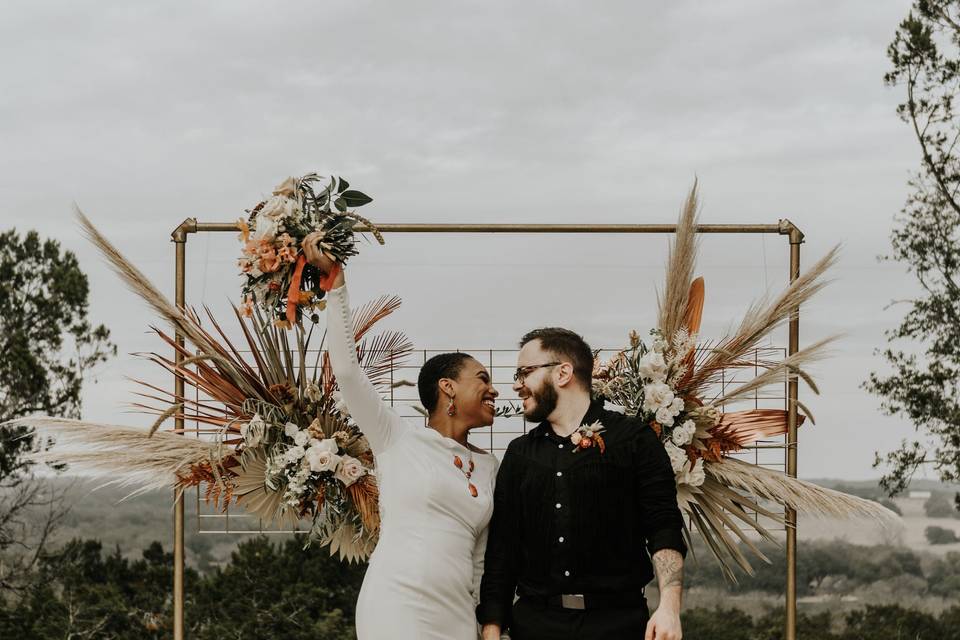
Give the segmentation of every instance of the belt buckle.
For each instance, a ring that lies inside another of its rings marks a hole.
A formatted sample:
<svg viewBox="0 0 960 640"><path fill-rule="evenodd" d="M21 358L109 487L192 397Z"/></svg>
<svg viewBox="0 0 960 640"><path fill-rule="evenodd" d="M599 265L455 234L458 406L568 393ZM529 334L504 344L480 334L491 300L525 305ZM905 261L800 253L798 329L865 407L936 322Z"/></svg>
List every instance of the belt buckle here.
<svg viewBox="0 0 960 640"><path fill-rule="evenodd" d="M585 610L585 600L583 594L561 594L561 607L566 609Z"/></svg>

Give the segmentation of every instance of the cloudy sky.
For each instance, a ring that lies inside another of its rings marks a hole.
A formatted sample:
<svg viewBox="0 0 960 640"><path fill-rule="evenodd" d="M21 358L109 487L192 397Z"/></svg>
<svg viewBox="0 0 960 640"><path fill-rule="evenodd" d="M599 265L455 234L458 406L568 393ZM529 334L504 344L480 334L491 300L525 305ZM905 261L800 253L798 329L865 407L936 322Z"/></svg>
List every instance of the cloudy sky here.
<svg viewBox="0 0 960 640"><path fill-rule="evenodd" d="M808 265L837 242L844 246L834 285L802 312L801 344L838 331L846 334L832 361L817 368L824 395L803 392L819 423L800 431L801 477L874 478L873 451L891 448L912 429L899 419L880 416L877 400L858 388L868 371L883 365L872 353L904 311L887 303L915 293L901 266L878 263L918 159L915 142L894 111L902 91L883 86L886 47L909 6L908 0L663 2L324 2L86 3L7 1L0 27L0 221L4 228L36 229L77 253L91 278L91 317L110 326L122 355L100 369L85 395L86 418L147 424L149 419L123 412L132 386L124 376L156 376L128 353L161 347L145 331L152 316L117 281L82 239L70 215L74 201L165 290L173 292L173 250L168 234L183 218L232 222L286 175L337 172L376 199L363 212L378 222L672 223L695 176L700 180L705 223L772 223L787 217L806 232L802 261ZM349 267L353 300L396 292L406 301L389 326L405 329L419 348L509 348L530 327L556 323L580 330L596 348L618 346L629 329L652 326L667 238L663 236L392 236L385 247L369 247ZM788 242L780 236L705 237L698 269L708 284L703 334L719 336L753 299L786 284ZM190 238L188 300L222 312L238 291L234 234Z"/></svg>

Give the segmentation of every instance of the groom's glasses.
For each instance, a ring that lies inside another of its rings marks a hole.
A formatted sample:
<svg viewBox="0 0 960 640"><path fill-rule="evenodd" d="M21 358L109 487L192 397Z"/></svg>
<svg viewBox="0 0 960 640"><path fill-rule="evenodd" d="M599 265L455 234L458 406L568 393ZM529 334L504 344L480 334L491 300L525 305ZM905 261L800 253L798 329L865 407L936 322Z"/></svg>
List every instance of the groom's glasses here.
<svg viewBox="0 0 960 640"><path fill-rule="evenodd" d="M512 379L516 382L519 382L520 384L524 384L525 378L535 370L540 368L560 365L562 362L552 362L543 364L526 366L517 368Z"/></svg>

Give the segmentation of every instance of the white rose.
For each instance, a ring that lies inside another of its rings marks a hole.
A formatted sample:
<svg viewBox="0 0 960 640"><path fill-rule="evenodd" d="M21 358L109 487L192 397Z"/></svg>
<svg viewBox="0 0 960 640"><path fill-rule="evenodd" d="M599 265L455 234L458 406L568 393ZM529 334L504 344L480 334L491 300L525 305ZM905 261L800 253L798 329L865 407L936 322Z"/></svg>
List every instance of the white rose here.
<svg viewBox="0 0 960 640"><path fill-rule="evenodd" d="M349 456L344 456L339 465L334 476L346 486L350 486L358 480L364 475L365 470L360 461Z"/></svg>
<svg viewBox="0 0 960 640"><path fill-rule="evenodd" d="M284 427L284 432L287 437L294 438L300 430L299 426L291 422L287 422Z"/></svg>
<svg viewBox="0 0 960 640"><path fill-rule="evenodd" d="M306 458L313 472L331 471L336 469L341 457L323 447L313 446L306 452Z"/></svg>
<svg viewBox="0 0 960 640"><path fill-rule="evenodd" d="M668 427L673 425L674 421L674 415L668 407L662 407L656 411L656 421L662 425Z"/></svg>
<svg viewBox="0 0 960 640"><path fill-rule="evenodd" d="M294 446L287 450L285 454L285 462L289 464L298 462L305 456L306 450L301 446Z"/></svg>
<svg viewBox="0 0 960 640"><path fill-rule="evenodd" d="M295 208L295 203L292 199L278 195L266 201L258 213L258 218L265 217L278 223L285 218L291 215Z"/></svg>
<svg viewBox="0 0 960 640"><path fill-rule="evenodd" d="M684 408L685 404L682 398L676 397L673 401L671 405L671 409L674 414L675 415L681 412Z"/></svg>
<svg viewBox="0 0 960 640"><path fill-rule="evenodd" d="M675 429L671 435L671 438L674 444L678 446L682 446L690 443L691 442L696 429L695 425L692 421L688 420Z"/></svg>
<svg viewBox="0 0 960 640"><path fill-rule="evenodd" d="M274 189L273 194L280 196L293 197L296 193L299 186L299 181L293 177L289 177Z"/></svg>
<svg viewBox="0 0 960 640"><path fill-rule="evenodd" d="M674 394L668 385L662 382L655 382L644 386L644 410L649 411L656 411L663 407L669 407L674 399Z"/></svg>
<svg viewBox="0 0 960 640"><path fill-rule="evenodd" d="M339 449L339 446L333 438L320 439L312 438L310 448L311 450L324 451L331 453L337 453Z"/></svg>
<svg viewBox="0 0 960 640"><path fill-rule="evenodd" d="M671 464L671 466L675 474L681 473L688 464L688 458L685 451L670 442L665 442L664 447L668 454Z"/></svg>
<svg viewBox="0 0 960 640"><path fill-rule="evenodd" d="M662 354L655 351L648 351L640 360L638 364L638 370L641 376L656 382L661 382L666 379L667 370L667 366Z"/></svg>
<svg viewBox="0 0 960 640"><path fill-rule="evenodd" d="M295 444L302 447L306 446L311 439L309 433L305 431L300 431L294 435L294 440Z"/></svg>
<svg viewBox="0 0 960 640"><path fill-rule="evenodd" d="M271 218L266 216L262 212L257 215L254 225L255 228L252 237L253 240L259 242L263 240L272 241L276 236L278 231L279 225L277 221Z"/></svg>

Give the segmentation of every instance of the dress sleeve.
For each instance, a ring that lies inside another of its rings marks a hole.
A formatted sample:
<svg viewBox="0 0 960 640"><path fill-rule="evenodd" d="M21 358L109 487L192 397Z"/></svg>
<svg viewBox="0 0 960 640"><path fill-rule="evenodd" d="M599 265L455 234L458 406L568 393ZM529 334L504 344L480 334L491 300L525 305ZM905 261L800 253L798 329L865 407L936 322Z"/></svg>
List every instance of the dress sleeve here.
<svg viewBox="0 0 960 640"><path fill-rule="evenodd" d="M345 285L329 291L327 301L327 339L330 362L342 396L349 412L367 439L374 454L379 454L388 449L402 431L410 428L395 410L383 401L378 391L369 380L358 361L347 292Z"/></svg>
<svg viewBox="0 0 960 640"><path fill-rule="evenodd" d="M519 576L519 551L522 545L519 534L520 518L520 507L517 488L519 484L516 460L517 454L508 447L498 472L494 494L494 509L489 528L489 536L486 547L480 591L480 601L476 609L477 620L481 624L498 624L503 631L509 627L515 593Z"/></svg>
<svg viewBox="0 0 960 640"><path fill-rule="evenodd" d="M472 583L473 587L474 603L475 605L479 604L481 580L484 572L484 557L488 541L489 529L489 522L478 535L475 544L473 554L473 566L474 570ZM496 458L490 454L493 459L495 464L494 468L491 472L493 475L491 487L495 487L496 477L498 466L496 463Z"/></svg>

